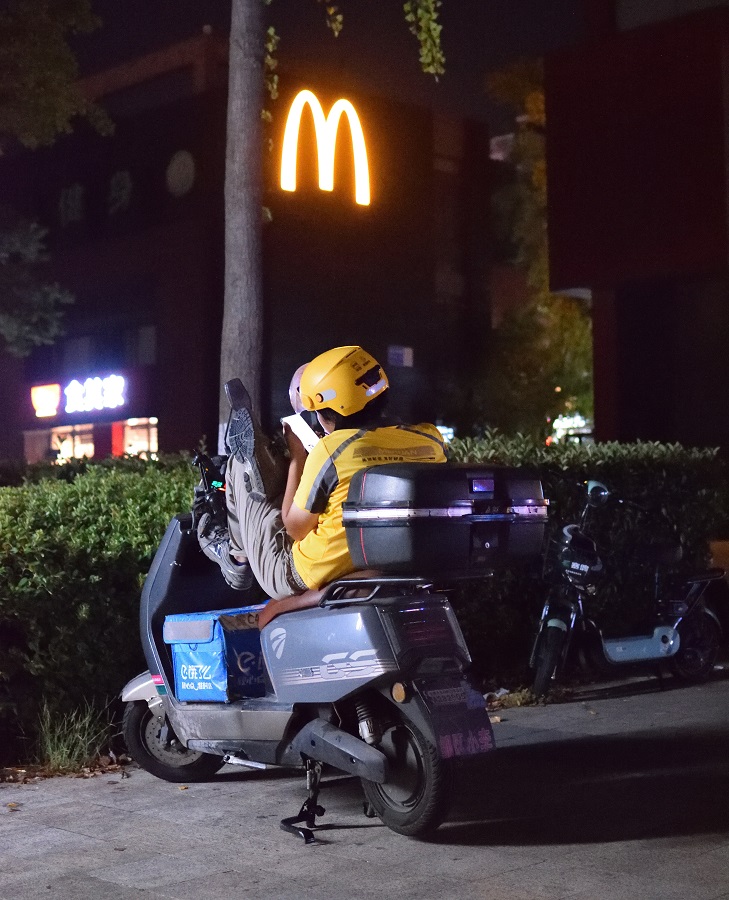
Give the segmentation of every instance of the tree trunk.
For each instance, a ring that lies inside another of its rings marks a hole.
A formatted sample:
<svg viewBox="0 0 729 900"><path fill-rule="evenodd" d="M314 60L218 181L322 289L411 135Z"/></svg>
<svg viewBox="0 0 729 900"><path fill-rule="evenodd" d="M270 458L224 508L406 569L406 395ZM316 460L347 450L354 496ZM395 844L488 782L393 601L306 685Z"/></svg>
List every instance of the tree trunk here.
<svg viewBox="0 0 729 900"><path fill-rule="evenodd" d="M262 223L262 154L261 113L263 98L263 61L265 36L262 0L232 0L229 67L229 84L225 186L225 270L224 311L221 342L221 386L219 413L219 451L229 409L222 387L225 382L236 376L241 378L256 405L260 409L263 354L263 305L261 233Z"/></svg>

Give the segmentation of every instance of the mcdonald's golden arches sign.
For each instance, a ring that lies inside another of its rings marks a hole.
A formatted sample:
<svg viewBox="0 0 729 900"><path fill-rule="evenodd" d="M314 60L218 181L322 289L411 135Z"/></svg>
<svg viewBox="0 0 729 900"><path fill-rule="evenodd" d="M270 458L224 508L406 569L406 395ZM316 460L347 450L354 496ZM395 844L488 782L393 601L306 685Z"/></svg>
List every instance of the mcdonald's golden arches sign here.
<svg viewBox="0 0 729 900"><path fill-rule="evenodd" d="M338 128L342 115L346 116L350 128L354 158L355 200L358 205L370 205L370 185L367 152L363 130L357 113L351 102L345 99L337 100L326 116L316 95L311 90L301 90L294 99L288 114L284 135L281 162L281 189L295 192L297 153L301 118L305 107L309 105L314 121L318 157L319 185L321 190L332 191L334 187L334 165Z"/></svg>

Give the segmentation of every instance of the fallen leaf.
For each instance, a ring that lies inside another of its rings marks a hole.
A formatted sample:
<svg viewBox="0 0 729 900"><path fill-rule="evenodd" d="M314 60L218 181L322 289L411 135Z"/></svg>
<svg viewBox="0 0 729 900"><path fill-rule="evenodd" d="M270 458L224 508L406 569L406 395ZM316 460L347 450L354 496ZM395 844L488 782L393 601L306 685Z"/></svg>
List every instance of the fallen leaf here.
<svg viewBox="0 0 729 900"><path fill-rule="evenodd" d="M14 802L10 802L6 804L6 806L10 811L18 811L20 808L20 804Z"/></svg>
<svg viewBox="0 0 729 900"><path fill-rule="evenodd" d="M184 785L183 785L179 787L179 790L183 791L184 790L188 790L188 786Z"/></svg>

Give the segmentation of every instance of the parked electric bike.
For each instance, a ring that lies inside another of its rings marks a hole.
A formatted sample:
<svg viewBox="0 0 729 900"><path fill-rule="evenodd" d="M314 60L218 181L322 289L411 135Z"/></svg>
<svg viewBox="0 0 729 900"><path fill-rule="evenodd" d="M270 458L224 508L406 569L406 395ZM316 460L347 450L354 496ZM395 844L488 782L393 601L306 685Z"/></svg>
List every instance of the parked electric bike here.
<svg viewBox="0 0 729 900"><path fill-rule="evenodd" d="M306 771L308 796L298 814L282 820L282 826L313 842L316 818L324 812L317 800L323 763L362 780L366 815L376 815L394 832L418 836L438 827L447 813L455 761L465 757L481 757L495 746L483 697L468 680L469 652L446 593L438 589L430 571L413 576L395 565L396 573L361 572L316 591L268 603L254 610L240 609L241 593L226 586L216 565L201 553L191 514L172 519L143 586L140 613L141 638L148 668L124 687L124 737L133 759L155 776L175 782L205 780L227 763L256 768L298 766ZM430 561L438 561L445 545L440 528L450 528L467 564L482 572L482 562L512 539L516 552L534 552L540 548L547 508L538 481L442 464L388 465L367 469L367 486L385 484L386 499L364 508L357 502L344 511L359 554L369 546L361 531L372 526L383 542L379 560L401 542L408 550L422 528ZM238 650L232 665L258 688L251 692L225 689L223 698L197 700L195 690L213 685L213 667L191 655L182 666L173 649L198 650L212 641L218 624L249 625L252 613L258 617L260 653ZM202 476L194 507L224 517L224 459L197 458ZM426 496L424 506L411 502L415 483L423 479L428 490L437 490L436 468L449 485L464 484L467 489L440 502ZM513 484L517 499L501 502ZM405 489L411 500L392 498Z"/></svg>
<svg viewBox="0 0 729 900"><path fill-rule="evenodd" d="M680 544L663 544L641 549L642 559L653 567L653 593L649 619L643 633L606 638L585 609L595 594L604 570L596 542L587 532L591 512L607 503L611 495L606 486L598 481L588 481L586 500L579 523L565 526L557 539L556 556L561 586L557 594L548 598L543 609L530 660L534 672L533 693L538 696L547 694L553 681L562 675L569 660L577 660L585 666L606 673L627 665L649 664L661 673L660 665L666 660L673 675L681 680L699 682L708 678L716 662L722 639L721 625L715 613L706 606L705 596L708 585L724 577L724 569L713 568L673 582L665 574L683 558Z"/></svg>

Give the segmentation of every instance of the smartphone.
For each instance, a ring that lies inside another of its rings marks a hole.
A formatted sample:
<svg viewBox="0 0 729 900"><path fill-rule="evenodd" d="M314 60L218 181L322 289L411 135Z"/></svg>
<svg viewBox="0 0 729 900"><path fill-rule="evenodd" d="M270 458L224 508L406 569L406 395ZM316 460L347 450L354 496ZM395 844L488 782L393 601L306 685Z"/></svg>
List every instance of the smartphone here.
<svg viewBox="0 0 729 900"><path fill-rule="evenodd" d="M318 441L319 437L306 421L302 417L299 413L281 418L281 424L287 424L302 443L306 450L310 452Z"/></svg>

